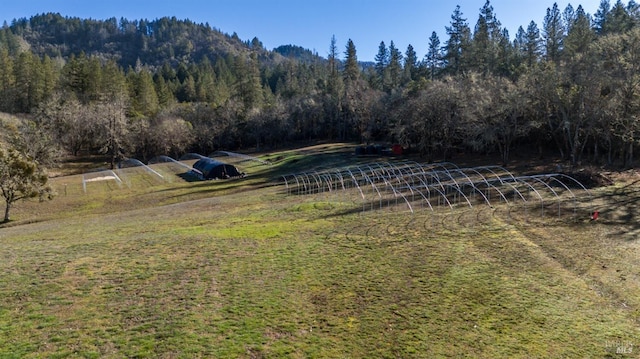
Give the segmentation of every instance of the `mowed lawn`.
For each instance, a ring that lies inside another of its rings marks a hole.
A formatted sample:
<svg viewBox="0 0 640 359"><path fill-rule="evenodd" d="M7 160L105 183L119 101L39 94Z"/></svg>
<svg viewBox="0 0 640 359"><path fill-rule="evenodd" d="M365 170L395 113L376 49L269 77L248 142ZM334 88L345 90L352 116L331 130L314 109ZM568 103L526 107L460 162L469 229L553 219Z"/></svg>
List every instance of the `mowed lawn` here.
<svg viewBox="0 0 640 359"><path fill-rule="evenodd" d="M249 168L249 178L231 182L159 182L134 176L121 187L110 183L92 183L84 193L79 176L54 179L58 197L48 203L19 203L12 224L0 229L0 358L146 358L550 358L638 357L640 350L640 250L635 219L638 187L632 182L594 191L603 216L597 221L516 221L502 208L410 213L400 208L361 212L361 205L338 193L288 197L272 174L291 164L285 160L270 167Z"/></svg>

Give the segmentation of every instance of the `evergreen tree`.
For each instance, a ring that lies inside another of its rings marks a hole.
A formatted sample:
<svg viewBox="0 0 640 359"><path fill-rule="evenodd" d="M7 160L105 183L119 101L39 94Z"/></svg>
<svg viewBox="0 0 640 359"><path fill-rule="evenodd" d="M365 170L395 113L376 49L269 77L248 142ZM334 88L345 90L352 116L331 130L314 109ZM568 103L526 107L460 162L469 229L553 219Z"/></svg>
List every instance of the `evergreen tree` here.
<svg viewBox="0 0 640 359"><path fill-rule="evenodd" d="M0 30L0 50L5 49L8 55L13 57L18 55L21 51L22 43L21 45L20 37L12 32L11 28L7 27L5 21L5 25Z"/></svg>
<svg viewBox="0 0 640 359"><path fill-rule="evenodd" d="M160 76L156 73L153 78L155 90L158 98L158 103L161 108L167 108L170 104L174 102L174 96L171 90L165 80L164 77Z"/></svg>
<svg viewBox="0 0 640 359"><path fill-rule="evenodd" d="M15 110L25 113L29 113L33 110L52 93L54 87L57 82L52 63L46 58L42 61L30 52L22 52L18 57L15 63L14 71L15 81L13 92L15 94L13 98L14 102Z"/></svg>
<svg viewBox="0 0 640 359"><path fill-rule="evenodd" d="M590 17L584 11L581 5L577 9L574 16L572 18L570 23L567 23L568 32L564 42L564 56L569 59L573 57L577 54L586 52L595 39L595 33L592 27Z"/></svg>
<svg viewBox="0 0 640 359"><path fill-rule="evenodd" d="M337 137L339 132L339 120L342 104L342 97L344 86L342 78L339 71L339 67L338 50L335 35L331 39L328 58L327 95L325 101L325 112L328 118L327 121L328 122L327 135L330 139Z"/></svg>
<svg viewBox="0 0 640 359"><path fill-rule="evenodd" d="M232 95L232 86L235 81L235 77L231 70L234 63L233 61L233 57L229 56L230 57L219 57L215 60L214 65L214 69L216 76L216 91L215 95L216 101L219 104L225 103Z"/></svg>
<svg viewBox="0 0 640 359"><path fill-rule="evenodd" d="M562 15L564 23L564 28L566 33L569 33L571 30L571 26L575 23L577 14L572 5L568 4L563 12L563 15Z"/></svg>
<svg viewBox="0 0 640 359"><path fill-rule="evenodd" d="M525 60L528 67L530 68L537 63L540 58L542 50L542 40L540 36L540 32L535 22L531 21L527 28L525 37L524 50Z"/></svg>
<svg viewBox="0 0 640 359"><path fill-rule="evenodd" d="M345 82L358 80L360 76L360 69L358 63L357 57L356 48L352 40L349 39L346 46L345 57L345 65L343 75Z"/></svg>
<svg viewBox="0 0 640 359"><path fill-rule="evenodd" d="M594 16L594 24L597 34L601 35L605 35L608 30L608 26L607 22L610 16L609 15L611 8L609 0L601 0L599 6L599 7Z"/></svg>
<svg viewBox="0 0 640 359"><path fill-rule="evenodd" d="M84 103L88 102L87 97L89 82L89 77L86 65L87 59L84 53L80 53L78 56L72 55L65 64L62 71L62 81L63 89L72 93Z"/></svg>
<svg viewBox="0 0 640 359"><path fill-rule="evenodd" d="M384 41L380 41L378 52L374 59L375 63L374 67L377 73L381 76L384 71L389 63L389 54L388 50Z"/></svg>
<svg viewBox="0 0 640 359"><path fill-rule="evenodd" d="M357 59L356 47L351 39L349 39L346 46L345 57L345 66L343 71L344 85L344 100L342 103L342 109L341 122L339 128L339 140L346 140L353 132L356 126L354 125L358 122L358 111L363 93L363 88L360 77L360 70Z"/></svg>
<svg viewBox="0 0 640 359"><path fill-rule="evenodd" d="M403 84L405 84L411 81L415 80L417 71L418 65L417 55L412 45L409 44L405 53L404 69Z"/></svg>
<svg viewBox="0 0 640 359"><path fill-rule="evenodd" d="M507 28L501 30L501 34L498 38L495 60L495 67L492 72L500 76L508 77L515 80L519 74L516 67L519 65L516 50L509 40L509 34Z"/></svg>
<svg viewBox="0 0 640 359"><path fill-rule="evenodd" d="M188 68L188 64L184 63L186 62L182 62L178 64L176 71L176 77L177 81L182 84L191 74ZM244 64L245 63L241 64L244 65Z"/></svg>
<svg viewBox="0 0 640 359"><path fill-rule="evenodd" d="M634 26L634 21L630 14L627 12L627 8L623 4L621 0L617 0L615 4L611 9L605 21L605 29L604 33L609 34L614 33L619 34L627 32Z"/></svg>
<svg viewBox="0 0 640 359"><path fill-rule="evenodd" d="M85 91L82 97L85 102L100 101L102 98L102 89L101 85L109 79L103 79L103 61L96 56L86 57L83 62L82 67L82 72L85 79L84 87Z"/></svg>
<svg viewBox="0 0 640 359"><path fill-rule="evenodd" d="M43 91L44 91L42 100L44 101L52 96L58 85L59 79L59 70L53 60L49 56L45 55L42 61Z"/></svg>
<svg viewBox="0 0 640 359"><path fill-rule="evenodd" d="M178 101L186 103L189 102L194 102L196 99L196 83L194 78L189 73L184 80L180 85L180 87L177 96ZM241 90L239 91L243 91L248 87L244 86L240 86ZM245 92L239 92L240 95L247 93Z"/></svg>
<svg viewBox="0 0 640 359"><path fill-rule="evenodd" d="M148 69L143 68L138 72L130 72L128 76L130 104L130 114L134 117L153 117L159 110L159 100L155 88L152 75Z"/></svg>
<svg viewBox="0 0 640 359"><path fill-rule="evenodd" d="M327 90L328 88L329 93L335 93L335 89L338 88L336 79L338 78L338 62L339 64L338 53L337 42L334 34L331 39L328 57L329 76Z"/></svg>
<svg viewBox="0 0 640 359"><path fill-rule="evenodd" d="M429 79L434 80L443 67L443 55L442 50L440 46L440 41L437 33L433 31L429 39L428 50L424 60L427 68L428 74Z"/></svg>
<svg viewBox="0 0 640 359"><path fill-rule="evenodd" d="M198 72L199 76L196 82L196 97L198 102L204 102L213 103L215 99L216 95L216 87L215 72L212 65L207 56L206 55L198 65Z"/></svg>
<svg viewBox="0 0 640 359"><path fill-rule="evenodd" d="M393 41L391 41L389 47L389 63L388 67L389 77L389 82L388 86L386 86L389 91L395 90L400 86L402 77L402 53L395 46Z"/></svg>
<svg viewBox="0 0 640 359"><path fill-rule="evenodd" d="M451 17L451 26L446 27L446 32L449 36L445 48L444 58L446 62L445 65L448 72L452 74L456 74L463 73L467 68L466 58L471 42L471 31L458 5L455 9Z"/></svg>
<svg viewBox="0 0 640 359"><path fill-rule="evenodd" d="M261 106L264 101L263 88L261 83L260 64L257 53L253 52L249 55L248 70L248 90L249 88L248 96L246 104L256 108Z"/></svg>
<svg viewBox="0 0 640 359"><path fill-rule="evenodd" d="M384 89L384 84L388 82L385 78L387 74L387 67L389 64L389 52L384 41L381 41L379 47L378 52L375 57L375 64L374 66L376 75L374 83L376 89Z"/></svg>
<svg viewBox="0 0 640 359"><path fill-rule="evenodd" d="M516 35L513 42L514 60L514 64L516 67L525 66L530 66L527 61L526 56L526 32L522 26L519 26L518 31L517 29Z"/></svg>
<svg viewBox="0 0 640 359"><path fill-rule="evenodd" d="M254 37L251 42L250 45L251 48L255 50L261 50L263 49L263 45L261 41L256 37Z"/></svg>
<svg viewBox="0 0 640 359"><path fill-rule="evenodd" d="M546 61L559 62L561 53L563 46L564 36L565 32L560 12L556 3L554 3L553 7L548 9L544 19L543 30L545 54Z"/></svg>
<svg viewBox="0 0 640 359"><path fill-rule="evenodd" d="M496 18L489 0L487 0L484 5L480 10L480 14L476 24L472 42L472 50L473 68L481 73L495 72L497 65L497 58L498 45L501 40L501 24Z"/></svg>
<svg viewBox="0 0 640 359"><path fill-rule="evenodd" d="M15 84L14 61L9 55L9 51L6 49L0 48L0 111L12 113L15 107Z"/></svg>
<svg viewBox="0 0 640 359"><path fill-rule="evenodd" d="M260 81L260 73L258 60L256 54L252 53L248 59L238 58L235 61L235 65L234 72L237 77L235 87L235 95L244 106L244 112L247 113L251 110L260 106L262 103L261 94L262 96L262 89Z"/></svg>
<svg viewBox="0 0 640 359"><path fill-rule="evenodd" d="M526 36L526 32L522 26L519 26L517 31L513 42L514 46L514 47L520 55L524 54L525 52Z"/></svg>
<svg viewBox="0 0 640 359"><path fill-rule="evenodd" d="M158 72L156 73L161 76L162 76L165 81L172 81L176 79L177 75L175 71L168 62L165 61Z"/></svg>
<svg viewBox="0 0 640 359"><path fill-rule="evenodd" d="M35 92L35 83L37 80L35 66L35 60L31 52L22 52L16 60L14 69L15 83L15 110L22 113L28 113L34 104Z"/></svg>
<svg viewBox="0 0 640 359"><path fill-rule="evenodd" d="M199 102L206 102L213 103L215 100L216 87L215 80L215 74L211 71L206 71L201 73L196 84L196 100Z"/></svg>
<svg viewBox="0 0 640 359"><path fill-rule="evenodd" d="M100 89L100 97L102 101L106 101L108 102L122 99L126 97L127 93L127 89L126 76L123 70L119 67L115 61L108 61L102 68L101 84Z"/></svg>
<svg viewBox="0 0 640 359"><path fill-rule="evenodd" d="M640 4L633 0L630 0L627 5L627 12L631 18L632 24L633 27L637 27L640 23Z"/></svg>

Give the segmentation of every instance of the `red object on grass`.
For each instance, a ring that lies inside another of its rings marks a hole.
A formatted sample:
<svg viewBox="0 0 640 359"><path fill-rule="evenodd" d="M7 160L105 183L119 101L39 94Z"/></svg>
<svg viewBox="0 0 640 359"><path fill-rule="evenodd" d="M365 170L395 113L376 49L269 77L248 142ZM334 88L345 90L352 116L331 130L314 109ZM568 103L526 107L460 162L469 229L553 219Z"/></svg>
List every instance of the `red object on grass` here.
<svg viewBox="0 0 640 359"><path fill-rule="evenodd" d="M594 211L591 216L591 220L597 220L599 215L599 211Z"/></svg>
<svg viewBox="0 0 640 359"><path fill-rule="evenodd" d="M392 153L395 155L401 155L403 154L403 150L402 146L398 144L394 144L392 147Z"/></svg>

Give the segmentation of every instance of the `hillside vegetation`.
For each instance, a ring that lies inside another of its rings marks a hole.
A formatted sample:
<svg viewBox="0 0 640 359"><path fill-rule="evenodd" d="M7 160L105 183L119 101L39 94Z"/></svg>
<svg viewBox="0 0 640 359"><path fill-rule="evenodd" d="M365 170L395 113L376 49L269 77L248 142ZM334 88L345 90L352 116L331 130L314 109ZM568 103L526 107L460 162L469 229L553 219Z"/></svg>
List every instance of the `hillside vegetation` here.
<svg viewBox="0 0 640 359"><path fill-rule="evenodd" d="M83 183L81 175L60 176L50 180L58 195L53 201L18 203L13 221L0 228L0 296L1 357L92 357L99 358L144 357L238 357L242 358L375 357L429 358L446 357L500 358L587 357L636 357L640 338L640 287L636 215L640 198L637 173L618 175L613 186L593 188L593 207L601 210L600 219L591 222L584 211L566 218L513 217L506 205L465 209L423 209L412 214L400 206L367 211L346 192L288 196L279 178L285 174L354 164L351 147L339 144L260 155L272 165L246 161L236 163L249 174L246 178L229 181L186 182L168 167L154 167L165 179L138 168L121 171L122 185L110 180Z"/></svg>
<svg viewBox="0 0 640 359"><path fill-rule="evenodd" d="M442 40L433 30L426 54L417 54L412 44L401 50L392 41L381 41L374 62L363 63L355 42L338 43L335 36L327 40L326 58L293 44L266 50L258 38L242 40L235 34L229 35L210 25L172 17L153 19L84 19L49 13L18 19L0 28L0 112L25 115L39 132L38 140L43 147L58 148L69 154L109 154L114 162L131 157L147 160L159 155L180 155L187 152L210 153L219 149L236 150L275 148L302 142L329 141L400 144L432 160L447 159L458 152L499 155L504 165L517 155L536 156L547 152L575 165L587 162L625 168L634 167L640 131L638 127L640 82L637 59L640 54L640 6L634 1L603 1L595 14L586 13L582 6L567 5L563 10L551 2L542 23L522 24L513 35L503 27L489 0L474 14L455 6Z"/></svg>

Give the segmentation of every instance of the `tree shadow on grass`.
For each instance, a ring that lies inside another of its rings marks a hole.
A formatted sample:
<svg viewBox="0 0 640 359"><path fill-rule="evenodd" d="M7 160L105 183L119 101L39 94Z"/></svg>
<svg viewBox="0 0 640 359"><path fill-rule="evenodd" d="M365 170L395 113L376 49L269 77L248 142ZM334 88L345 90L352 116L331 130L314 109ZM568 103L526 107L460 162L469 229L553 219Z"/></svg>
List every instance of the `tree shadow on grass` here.
<svg viewBox="0 0 640 359"><path fill-rule="evenodd" d="M629 241L633 241L637 239L637 234L640 234L640 180L637 180L614 190L614 191L597 196L593 199L602 203L602 208L598 209L599 213L597 222L609 226L619 226L620 230L612 234L625 238Z"/></svg>

